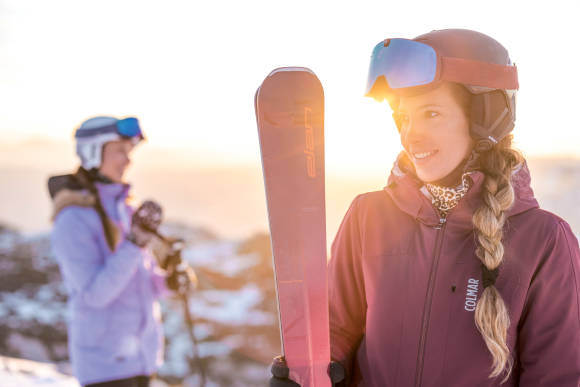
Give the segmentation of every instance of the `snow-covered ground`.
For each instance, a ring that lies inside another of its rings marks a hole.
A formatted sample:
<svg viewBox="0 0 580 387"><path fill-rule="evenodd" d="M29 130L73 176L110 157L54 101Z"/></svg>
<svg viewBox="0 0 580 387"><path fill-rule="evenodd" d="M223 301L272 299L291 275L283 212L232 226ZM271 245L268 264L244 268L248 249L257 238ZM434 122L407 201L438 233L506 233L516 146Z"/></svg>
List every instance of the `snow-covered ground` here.
<svg viewBox="0 0 580 387"><path fill-rule="evenodd" d="M61 370L66 364L59 365L51 363L46 363L23 359L0 356L0 387L81 387L76 379ZM167 383L157 379L153 379L149 387L168 387ZM213 387L209 385L206 387Z"/></svg>
<svg viewBox="0 0 580 387"><path fill-rule="evenodd" d="M266 385L268 377L268 364L280 351L274 288L268 235L261 234L244 241L226 241L217 239L209 232L181 225L169 224L162 231L168 235L183 238L186 244L182 257L196 270L200 286L190 297L189 303L194 322L194 333L198 343L198 350L208 375L206 386L251 386ZM5 360L0 378L0 387L8 385L23 386L32 385L63 386L75 385L74 380L58 373L55 364L67 364L68 356L66 341L66 295L55 260L51 253L48 235L24 236L13 230L0 227L0 354L17 358L29 359L41 363L19 362L13 359ZM159 371L160 380L184 386L197 386L197 364L191 365L192 344L186 327L181 300L175 297L170 297L162 302L166 346L165 363Z"/></svg>
<svg viewBox="0 0 580 387"><path fill-rule="evenodd" d="M0 356L0 385L3 387L79 387L79 383L72 377L63 373L59 370L57 365L50 363L45 363L27 360Z"/></svg>

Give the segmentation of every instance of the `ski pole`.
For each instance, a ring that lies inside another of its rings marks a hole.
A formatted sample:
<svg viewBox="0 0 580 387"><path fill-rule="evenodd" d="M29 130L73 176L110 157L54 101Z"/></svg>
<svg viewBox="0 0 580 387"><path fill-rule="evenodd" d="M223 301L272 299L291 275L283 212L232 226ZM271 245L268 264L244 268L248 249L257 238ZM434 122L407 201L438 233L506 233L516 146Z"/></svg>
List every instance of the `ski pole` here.
<svg viewBox="0 0 580 387"><path fill-rule="evenodd" d="M197 363L200 374L200 387L205 387L206 383L206 372L205 367L198 350L199 346L194 333L194 320L190 309L188 293L190 282L185 283L178 283L177 291L182 302L185 321L192 345L192 357L190 360L190 368L195 368L191 366ZM180 239L172 240L164 236L157 230L148 229L153 233L162 241L170 246L171 251L165 262L166 268L170 259L175 267L177 267L182 264L181 252L184 246L175 247L176 245L183 244L184 240Z"/></svg>
<svg viewBox="0 0 580 387"><path fill-rule="evenodd" d="M186 294L182 293L180 295L183 302L184 312L185 317L188 328L190 338L192 342L192 357L195 363L196 359L200 373L201 380L200 383L200 387L205 387L206 381L206 374L205 367L201 358L198 351L198 344L194 332L194 323L190 311L189 304L189 300Z"/></svg>

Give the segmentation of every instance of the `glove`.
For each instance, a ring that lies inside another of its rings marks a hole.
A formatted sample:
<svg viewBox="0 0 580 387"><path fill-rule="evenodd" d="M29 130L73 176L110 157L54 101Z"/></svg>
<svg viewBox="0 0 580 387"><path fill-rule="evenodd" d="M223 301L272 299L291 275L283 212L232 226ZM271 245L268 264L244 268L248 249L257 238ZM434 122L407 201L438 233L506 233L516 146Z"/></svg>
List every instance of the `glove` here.
<svg viewBox="0 0 580 387"><path fill-rule="evenodd" d="M128 235L126 239L141 248L146 247L150 242L154 236L154 234L150 232L145 230L141 227L137 225L133 224Z"/></svg>
<svg viewBox="0 0 580 387"><path fill-rule="evenodd" d="M341 363L335 361L331 361L328 367L327 372L331 380L333 386L346 386L346 382L345 377L346 375L345 370Z"/></svg>
<svg viewBox="0 0 580 387"><path fill-rule="evenodd" d="M283 356L278 356L273 359L271 367L272 378L270 380L269 387L300 387L300 385L293 381L289 379L289 369Z"/></svg>
<svg viewBox="0 0 580 387"><path fill-rule="evenodd" d="M156 202L148 200L143 203L134 213L132 217L132 222L130 232L126 239L142 248L149 244L153 237L157 234L157 230L162 220L162 209Z"/></svg>
<svg viewBox="0 0 580 387"><path fill-rule="evenodd" d="M160 205L153 201L147 199L134 213L132 219L132 224L135 224L141 227L145 230L156 234L158 228L162 221L162 209Z"/></svg>
<svg viewBox="0 0 580 387"><path fill-rule="evenodd" d="M283 356L274 357L271 368L271 372L273 376L270 380L270 387L300 387L300 385L289 379L289 369ZM343 367L339 362L331 361L328 367L327 371L333 386L341 386L345 378L345 371Z"/></svg>
<svg viewBox="0 0 580 387"><path fill-rule="evenodd" d="M189 290L197 288L197 278L195 273L193 269L184 262L181 262L177 265L172 265L167 268L168 275L166 281L168 288L179 293L184 294Z"/></svg>

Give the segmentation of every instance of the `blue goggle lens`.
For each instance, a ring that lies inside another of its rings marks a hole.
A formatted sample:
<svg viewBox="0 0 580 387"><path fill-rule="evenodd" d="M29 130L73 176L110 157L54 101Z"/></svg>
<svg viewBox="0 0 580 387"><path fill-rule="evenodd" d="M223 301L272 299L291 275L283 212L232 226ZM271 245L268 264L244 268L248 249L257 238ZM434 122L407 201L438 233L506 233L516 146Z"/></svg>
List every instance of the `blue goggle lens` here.
<svg viewBox="0 0 580 387"><path fill-rule="evenodd" d="M397 89L425 85L434 81L437 69L437 55L434 49L428 45L415 41L403 39L390 39L385 47L385 42L380 42L374 49L372 53L366 92L368 94L371 90L379 77L383 76L391 89Z"/></svg>
<svg viewBox="0 0 580 387"><path fill-rule="evenodd" d="M117 129L118 133L122 136L131 138L138 136L142 136L141 130L137 118L129 117L131 118L127 118L117 121Z"/></svg>

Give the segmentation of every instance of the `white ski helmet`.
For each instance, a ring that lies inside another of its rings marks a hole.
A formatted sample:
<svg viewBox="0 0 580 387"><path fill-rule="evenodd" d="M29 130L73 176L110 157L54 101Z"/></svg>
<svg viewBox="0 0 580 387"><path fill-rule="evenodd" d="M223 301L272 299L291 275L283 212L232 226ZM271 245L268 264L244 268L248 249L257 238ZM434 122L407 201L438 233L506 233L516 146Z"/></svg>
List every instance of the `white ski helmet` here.
<svg viewBox="0 0 580 387"><path fill-rule="evenodd" d="M85 120L75 132L76 146L76 152L81 160L82 167L87 170L100 167L102 162L102 154L103 148L106 143L123 139L130 139L135 145L145 138L142 133L137 119L133 117L120 119L110 116L99 116Z"/></svg>

